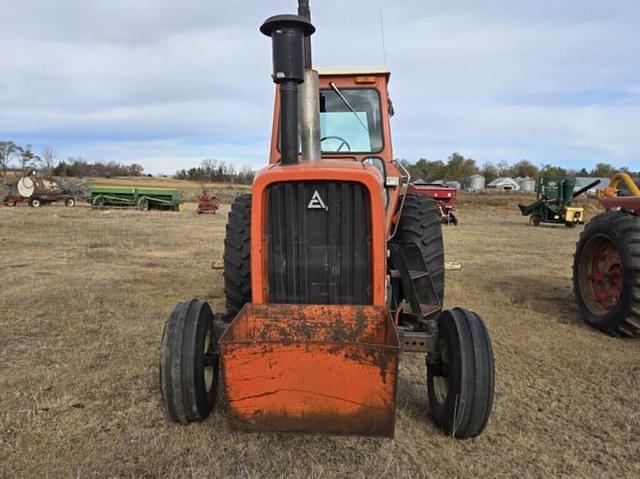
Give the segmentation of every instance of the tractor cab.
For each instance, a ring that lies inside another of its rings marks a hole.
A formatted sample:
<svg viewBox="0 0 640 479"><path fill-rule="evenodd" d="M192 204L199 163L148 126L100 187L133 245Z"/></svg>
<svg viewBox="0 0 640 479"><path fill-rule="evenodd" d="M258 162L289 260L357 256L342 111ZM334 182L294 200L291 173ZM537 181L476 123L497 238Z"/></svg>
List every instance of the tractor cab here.
<svg viewBox="0 0 640 479"><path fill-rule="evenodd" d="M383 66L339 67L318 68L319 82L319 113L320 147L322 159L341 159L368 163L380 169L378 165L380 161L391 162L393 158L390 131L390 117L393 112L388 93L389 70ZM280 94L276 90L270 164L277 163L281 159L280 144ZM301 152L299 161L306 161Z"/></svg>

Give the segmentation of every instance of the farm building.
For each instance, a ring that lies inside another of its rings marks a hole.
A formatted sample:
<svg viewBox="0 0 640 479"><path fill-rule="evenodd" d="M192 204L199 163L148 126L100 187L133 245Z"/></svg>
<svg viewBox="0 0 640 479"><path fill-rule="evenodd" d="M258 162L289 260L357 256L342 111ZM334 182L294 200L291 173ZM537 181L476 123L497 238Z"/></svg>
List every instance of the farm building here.
<svg viewBox="0 0 640 479"><path fill-rule="evenodd" d="M490 182L487 186L487 188L508 191L520 191L520 186L517 181L512 178L506 177L502 177Z"/></svg>

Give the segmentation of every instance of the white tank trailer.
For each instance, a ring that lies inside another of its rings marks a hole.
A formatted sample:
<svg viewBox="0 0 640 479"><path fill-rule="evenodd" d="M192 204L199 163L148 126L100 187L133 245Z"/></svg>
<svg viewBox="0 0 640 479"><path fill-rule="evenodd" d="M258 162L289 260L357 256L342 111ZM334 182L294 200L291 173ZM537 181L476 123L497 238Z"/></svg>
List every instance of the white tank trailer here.
<svg viewBox="0 0 640 479"><path fill-rule="evenodd" d="M48 204L56 202L62 202L67 206L72 207L76 205L76 198L71 192L61 189L59 185L55 182L37 177L33 172L21 178L16 185L17 194L10 194L4 197L3 202L4 206L15 206L19 203L26 203L30 206L36 208Z"/></svg>

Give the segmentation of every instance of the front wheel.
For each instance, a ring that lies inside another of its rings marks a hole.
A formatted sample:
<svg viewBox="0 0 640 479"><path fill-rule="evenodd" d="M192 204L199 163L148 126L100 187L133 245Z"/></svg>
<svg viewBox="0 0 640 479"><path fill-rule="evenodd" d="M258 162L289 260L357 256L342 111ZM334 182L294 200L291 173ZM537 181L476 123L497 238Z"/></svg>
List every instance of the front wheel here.
<svg viewBox="0 0 640 479"><path fill-rule="evenodd" d="M160 366L160 387L163 403L168 416L172 421L187 424L197 421L202 421L208 417L214 405L218 380L219 361L213 314L208 303L193 299L177 304L165 324L163 333Z"/></svg>
<svg viewBox="0 0 640 479"><path fill-rule="evenodd" d="M65 202L65 203L67 207L75 207L75 205L76 203L74 198L67 198Z"/></svg>
<svg viewBox="0 0 640 479"><path fill-rule="evenodd" d="M41 206L41 202L39 199L35 198L31 200L29 204L30 204L30 206L34 208L38 208Z"/></svg>
<svg viewBox="0 0 640 479"><path fill-rule="evenodd" d="M447 434L463 439L477 436L483 431L487 424L492 408L495 378L493 353L490 338L486 327L479 315L464 309L456 308L450 311L443 311L438 320L440 338L439 343L441 358L440 364L428 365L427 374L428 397L432 418L435 424Z"/></svg>

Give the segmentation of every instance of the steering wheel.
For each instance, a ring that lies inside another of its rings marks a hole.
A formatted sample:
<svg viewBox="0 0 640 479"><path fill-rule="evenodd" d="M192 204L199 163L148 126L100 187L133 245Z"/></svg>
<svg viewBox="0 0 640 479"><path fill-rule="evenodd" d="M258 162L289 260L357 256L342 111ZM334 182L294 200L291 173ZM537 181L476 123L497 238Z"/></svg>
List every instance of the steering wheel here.
<svg viewBox="0 0 640 479"><path fill-rule="evenodd" d="M332 150L339 153L344 145L345 147L346 145L347 151L351 152L351 147L349 143L343 138L339 136L328 136L321 138L320 142L324 142L326 140L331 140L329 139L337 140L341 142L336 150Z"/></svg>

